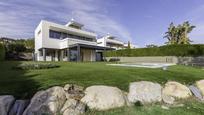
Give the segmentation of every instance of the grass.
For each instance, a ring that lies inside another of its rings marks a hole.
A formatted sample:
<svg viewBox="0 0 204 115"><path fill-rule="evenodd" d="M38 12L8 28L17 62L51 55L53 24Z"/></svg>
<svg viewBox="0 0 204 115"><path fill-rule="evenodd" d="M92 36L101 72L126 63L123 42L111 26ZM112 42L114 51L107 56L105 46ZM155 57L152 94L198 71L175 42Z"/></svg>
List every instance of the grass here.
<svg viewBox="0 0 204 115"><path fill-rule="evenodd" d="M24 62L8 61L0 62L0 95L6 94L10 94L15 96L18 98L30 98L37 91L42 89L46 89L52 86L58 85L62 86L68 83L78 84L82 86L87 87L91 85L106 85L115 86L123 90L128 91L128 86L130 82L139 81L143 80L157 82L163 84L170 80L178 81L184 84L191 84L200 79L204 79L204 70L197 68L177 65L171 67L166 71L159 69L136 68L126 67L121 67L107 66L106 63L79 63L57 62L51 62L61 66L58 68L51 69L31 70L16 70L12 68L20 64L25 63L33 63L31 62ZM155 114L182 114L204 114L204 104L196 102L192 101L186 103L184 107L177 108L173 108L169 110L165 110L161 109L160 105L154 104L156 105L141 107L127 107L119 109L116 109L105 112L101 112L91 111L87 113L92 114L115 114L113 115L122 114ZM185 108L189 105L190 109Z"/></svg>

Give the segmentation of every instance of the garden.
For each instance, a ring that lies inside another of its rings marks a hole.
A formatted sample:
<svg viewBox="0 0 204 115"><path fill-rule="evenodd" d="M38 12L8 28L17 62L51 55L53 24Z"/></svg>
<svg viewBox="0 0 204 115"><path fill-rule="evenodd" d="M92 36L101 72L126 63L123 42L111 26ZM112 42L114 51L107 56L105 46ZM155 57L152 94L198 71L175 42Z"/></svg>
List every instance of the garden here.
<svg viewBox="0 0 204 115"><path fill-rule="evenodd" d="M32 97L37 91L49 88L53 86L63 86L66 84L76 84L81 86L86 87L93 85L101 85L114 86L120 88L121 90L128 91L129 83L137 81L148 81L155 82L159 83L163 85L168 81L177 81L183 84L188 85L192 84L198 80L204 79L204 70L201 68L184 66L178 65L169 67L168 71L164 71L160 68L155 69L143 68L117 67L111 66L107 66L106 63L101 62L97 63L88 63L52 62L35 62L37 64L45 66L46 64L51 67L56 66L56 68L24 69L16 69L13 67L19 67L19 65L32 65L34 62L9 61L5 61L0 63L0 69L1 67L0 76L0 95L6 95L4 94L14 95L18 99L28 99ZM143 114L179 114L204 114L204 104L197 101L193 98L186 101L184 106L180 107L171 108L168 110L162 109L159 104L147 105L146 106L136 105L131 107L127 107L100 112L89 110L87 114L124 114L134 114L138 113Z"/></svg>

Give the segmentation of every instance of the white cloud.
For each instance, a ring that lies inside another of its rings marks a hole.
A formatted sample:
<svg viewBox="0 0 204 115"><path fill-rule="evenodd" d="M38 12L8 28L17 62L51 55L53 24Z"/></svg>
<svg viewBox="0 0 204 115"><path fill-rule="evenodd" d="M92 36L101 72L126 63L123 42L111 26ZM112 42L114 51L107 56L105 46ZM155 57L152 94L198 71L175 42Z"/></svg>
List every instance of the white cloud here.
<svg viewBox="0 0 204 115"><path fill-rule="evenodd" d="M34 0L25 2L24 0L20 1L22 0L10 1L9 0L4 2L0 2L0 36L23 37L33 37L34 30L37 25L40 21L41 19L45 19L53 21L62 22L66 23L65 22L69 20L73 17L78 21L84 24L87 28L92 30L100 34L105 34L109 33L117 36L122 39L126 41L131 39L130 33L128 31L123 25L115 21L112 17L108 15L108 8L107 10L108 5L102 0L63 0L59 1L43 0Z"/></svg>
<svg viewBox="0 0 204 115"><path fill-rule="evenodd" d="M190 35L190 36L192 39L193 43L198 43L196 44L203 43L204 43L204 20L203 22L204 18L204 15L202 15L204 11L204 5L201 5L201 6L194 9L192 11L188 13L186 17L189 19L192 19L190 20L192 24L196 26L196 27L192 32Z"/></svg>

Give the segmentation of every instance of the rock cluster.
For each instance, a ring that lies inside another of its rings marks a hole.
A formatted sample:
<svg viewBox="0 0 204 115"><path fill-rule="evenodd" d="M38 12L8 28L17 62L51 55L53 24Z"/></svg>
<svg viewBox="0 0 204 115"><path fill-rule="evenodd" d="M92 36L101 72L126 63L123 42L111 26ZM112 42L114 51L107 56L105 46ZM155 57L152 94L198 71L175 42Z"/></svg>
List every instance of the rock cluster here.
<svg viewBox="0 0 204 115"><path fill-rule="evenodd" d="M15 100L14 96L8 95L0 96L0 115L40 115L44 114L59 115L57 114L66 115L78 115L82 114L86 111L86 107L90 107L88 108L101 111L120 107L133 105L138 102L142 104L160 103L164 103L168 105L176 104L180 100L184 100L189 98L193 95L200 100L204 100L204 80L201 80L188 87L180 83L174 81L170 81L166 83L163 88L160 84L147 81L134 82L130 83L129 88L129 93L124 92L118 88L109 86L98 85L87 87L84 91L84 88L80 86L68 84L63 87L55 86L48 89L40 91L35 94L30 101L26 100ZM170 109L166 106L162 106L163 109Z"/></svg>

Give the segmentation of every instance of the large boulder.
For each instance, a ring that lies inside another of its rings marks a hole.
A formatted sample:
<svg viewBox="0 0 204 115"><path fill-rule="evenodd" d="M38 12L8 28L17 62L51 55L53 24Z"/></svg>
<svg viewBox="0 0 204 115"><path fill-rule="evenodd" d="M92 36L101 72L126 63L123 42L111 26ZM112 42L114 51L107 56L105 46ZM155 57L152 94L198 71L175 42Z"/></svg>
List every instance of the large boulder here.
<svg viewBox="0 0 204 115"><path fill-rule="evenodd" d="M22 115L25 109L29 103L29 101L27 100L16 100L14 104L9 112L9 115Z"/></svg>
<svg viewBox="0 0 204 115"><path fill-rule="evenodd" d="M56 86L51 88L50 88L44 91L41 91L37 92L31 100L30 104L29 105L24 112L23 115L37 115L48 114L55 115L59 113L64 104L66 100L65 92L63 88L61 87Z"/></svg>
<svg viewBox="0 0 204 115"><path fill-rule="evenodd" d="M66 93L66 98L68 99L72 98L70 99L81 100L81 98L85 95L83 91L84 88L80 86L71 84L66 84L64 87L64 89Z"/></svg>
<svg viewBox="0 0 204 115"><path fill-rule="evenodd" d="M184 99L189 98L192 94L188 87L184 85L174 81L170 81L169 83L168 81L165 85L165 86L162 91L162 97L164 102L169 104L173 104L176 99Z"/></svg>
<svg viewBox="0 0 204 115"><path fill-rule="evenodd" d="M73 99L68 99L65 103L62 109L61 110L61 114L64 115L79 115L84 113L85 111L85 104L84 104L77 100Z"/></svg>
<svg viewBox="0 0 204 115"><path fill-rule="evenodd" d="M197 87L200 91L203 97L204 97L204 80L199 80L201 81L197 81L196 84Z"/></svg>
<svg viewBox="0 0 204 115"><path fill-rule="evenodd" d="M3 95L5 96L0 96L0 115L7 115L9 111L15 100L15 98L13 96L9 95Z"/></svg>
<svg viewBox="0 0 204 115"><path fill-rule="evenodd" d="M129 89L128 100L133 103L140 102L143 104L158 102L160 102L162 100L161 91L162 88L160 84L146 81L142 81L140 82L136 82L130 83Z"/></svg>
<svg viewBox="0 0 204 115"><path fill-rule="evenodd" d="M90 109L101 110L106 110L110 109L124 106L126 104L123 92L119 89L117 87L103 86L92 86L87 88L86 88L85 92L85 96L80 100L84 103L87 104Z"/></svg>

